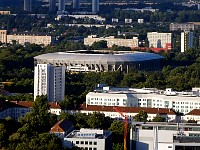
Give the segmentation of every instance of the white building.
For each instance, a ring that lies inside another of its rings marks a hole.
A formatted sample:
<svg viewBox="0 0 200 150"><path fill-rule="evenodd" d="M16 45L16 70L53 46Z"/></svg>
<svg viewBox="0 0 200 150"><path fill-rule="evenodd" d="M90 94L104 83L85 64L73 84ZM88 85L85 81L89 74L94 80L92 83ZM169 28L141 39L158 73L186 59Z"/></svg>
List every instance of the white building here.
<svg viewBox="0 0 200 150"><path fill-rule="evenodd" d="M39 95L47 95L49 101L52 102L56 101L60 101L64 99L65 89L65 69L63 66L57 67L53 66L49 64L37 64L37 66L35 66L34 75L34 99Z"/></svg>
<svg viewBox="0 0 200 150"><path fill-rule="evenodd" d="M128 120L130 124L134 119L134 116L138 114L140 111L144 111L146 112L148 116L147 120L151 120L158 115L166 119L167 122L176 122L180 120L180 118L176 113L174 110L165 108L154 108L136 107L123 107L115 106L117 109L126 116L128 116ZM126 118L122 117L120 113L116 112L113 108L114 106L100 106L88 105L82 104L79 108L78 110L72 110L67 112L71 114L80 113L91 114L95 112L99 112L104 114L106 116L104 117L109 117L115 120L121 121L125 119Z"/></svg>
<svg viewBox="0 0 200 150"><path fill-rule="evenodd" d="M193 48L193 32L187 31L185 31L181 33L181 52L185 52L188 48Z"/></svg>
<svg viewBox="0 0 200 150"><path fill-rule="evenodd" d="M195 149L200 147L200 125L196 124L185 124L181 123L179 124L175 124L169 123L171 124L161 123L144 123L146 124L141 124L136 126L135 130L131 130L130 139L131 144L130 145L130 149L141 150L176 150L187 149L187 148L191 149Z"/></svg>
<svg viewBox="0 0 200 150"><path fill-rule="evenodd" d="M188 92L183 92L173 91L173 90L169 88L164 91L165 90L160 90L152 88L135 89L133 88L113 88L109 87L105 88L104 86L103 90L93 92L89 92L86 96L86 104L89 105L111 106L132 106L138 107L159 108L171 108L178 112L180 112L186 114L194 109L200 109L200 99L199 88L193 88L192 91Z"/></svg>
<svg viewBox="0 0 200 150"><path fill-rule="evenodd" d="M172 33L163 33L153 32L149 32L148 31L147 36L149 43L149 47L158 48L162 48L171 49L172 37Z"/></svg>
<svg viewBox="0 0 200 150"><path fill-rule="evenodd" d="M132 19L125 18L125 23L132 23Z"/></svg>
<svg viewBox="0 0 200 150"><path fill-rule="evenodd" d="M64 146L68 148L72 148L72 146L76 146L80 148L84 148L86 150L111 150L112 144L112 133L111 131L107 131L98 129L86 129L82 128L79 130L75 130L73 131L64 138Z"/></svg>
<svg viewBox="0 0 200 150"><path fill-rule="evenodd" d="M141 24L145 23L144 22L144 19L138 19L138 23Z"/></svg>

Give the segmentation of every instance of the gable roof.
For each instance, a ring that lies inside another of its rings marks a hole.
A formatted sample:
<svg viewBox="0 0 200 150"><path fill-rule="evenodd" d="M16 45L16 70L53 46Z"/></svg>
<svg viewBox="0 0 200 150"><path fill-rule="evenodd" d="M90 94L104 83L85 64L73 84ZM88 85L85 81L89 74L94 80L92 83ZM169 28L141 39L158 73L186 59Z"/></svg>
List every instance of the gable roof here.
<svg viewBox="0 0 200 150"><path fill-rule="evenodd" d="M69 130L71 130L69 129L73 127L73 123L70 121L66 119L64 119L58 122L51 128L50 132L65 132Z"/></svg>
<svg viewBox="0 0 200 150"><path fill-rule="evenodd" d="M165 108L153 108L137 107L117 107L115 106L120 112L127 113L138 113L138 112L143 110L149 114L165 114L176 115L176 112L174 110ZM79 108L79 110L88 111L99 111L112 112L116 112L113 108L114 106L103 106L91 105L87 105L87 106L86 108L86 104L81 104Z"/></svg>
<svg viewBox="0 0 200 150"><path fill-rule="evenodd" d="M186 114L187 115L200 115L200 109L193 109L193 110Z"/></svg>

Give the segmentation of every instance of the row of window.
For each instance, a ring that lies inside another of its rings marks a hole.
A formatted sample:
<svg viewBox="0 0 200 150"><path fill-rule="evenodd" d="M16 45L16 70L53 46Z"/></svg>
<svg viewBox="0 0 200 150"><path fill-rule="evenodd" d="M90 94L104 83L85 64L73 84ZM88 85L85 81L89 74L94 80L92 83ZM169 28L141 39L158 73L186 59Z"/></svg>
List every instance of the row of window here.
<svg viewBox="0 0 200 150"><path fill-rule="evenodd" d="M96 141L92 142L94 141L76 141L76 144L80 144L89 145L97 145L97 142Z"/></svg>

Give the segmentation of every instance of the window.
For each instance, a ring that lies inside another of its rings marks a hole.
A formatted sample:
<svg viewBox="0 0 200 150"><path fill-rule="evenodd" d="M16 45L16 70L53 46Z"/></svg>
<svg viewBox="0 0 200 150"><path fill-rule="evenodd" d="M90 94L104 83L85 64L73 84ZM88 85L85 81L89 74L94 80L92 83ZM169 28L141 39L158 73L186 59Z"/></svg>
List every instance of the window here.
<svg viewBox="0 0 200 150"><path fill-rule="evenodd" d="M92 145L92 142L90 140L89 145Z"/></svg>
<svg viewBox="0 0 200 150"><path fill-rule="evenodd" d="M85 141L85 145L88 145L88 141Z"/></svg>
<svg viewBox="0 0 200 150"><path fill-rule="evenodd" d="M94 145L97 145L97 142L94 142Z"/></svg>
<svg viewBox="0 0 200 150"><path fill-rule="evenodd" d="M84 144L84 141L81 141L81 144Z"/></svg>
<svg viewBox="0 0 200 150"><path fill-rule="evenodd" d="M91 146L89 149L90 150L92 150Z"/></svg>
<svg viewBox="0 0 200 150"><path fill-rule="evenodd" d="M79 141L76 141L76 144L79 144Z"/></svg>
<svg viewBox="0 0 200 150"><path fill-rule="evenodd" d="M97 148L93 148L93 150L97 150Z"/></svg>

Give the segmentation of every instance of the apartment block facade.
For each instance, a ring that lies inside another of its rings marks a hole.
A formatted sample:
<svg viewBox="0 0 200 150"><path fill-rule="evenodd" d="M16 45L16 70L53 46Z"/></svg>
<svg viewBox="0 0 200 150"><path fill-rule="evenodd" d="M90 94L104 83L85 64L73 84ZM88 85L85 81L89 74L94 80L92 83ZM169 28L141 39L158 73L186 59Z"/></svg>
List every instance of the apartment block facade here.
<svg viewBox="0 0 200 150"><path fill-rule="evenodd" d="M98 42L103 40L107 42L107 46L110 47L112 47L114 45L123 46L133 48L138 47L138 43L139 43L138 37L133 37L132 39L128 39L116 38L114 36L104 37L99 37L99 38L95 35L91 35L91 36L86 37L88 38L84 38L84 44L87 45L91 46L94 42Z"/></svg>
<svg viewBox="0 0 200 150"><path fill-rule="evenodd" d="M149 44L149 47L156 48L164 48L170 50L172 45L172 33L164 33L152 32L148 32L147 35L148 40Z"/></svg>
<svg viewBox="0 0 200 150"><path fill-rule="evenodd" d="M193 48L193 41L194 37L193 32L187 31L185 31L181 33L181 52L185 52L188 48Z"/></svg>
<svg viewBox="0 0 200 150"><path fill-rule="evenodd" d="M58 102L64 99L65 89L65 69L63 66L59 67L53 66L49 64L37 64L37 66L35 66L34 75L34 99L39 95L47 95L49 101L52 102L56 101Z"/></svg>

